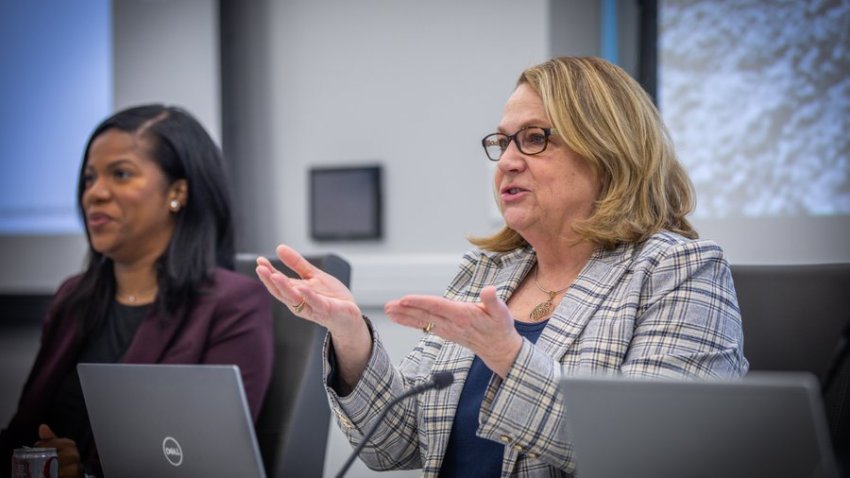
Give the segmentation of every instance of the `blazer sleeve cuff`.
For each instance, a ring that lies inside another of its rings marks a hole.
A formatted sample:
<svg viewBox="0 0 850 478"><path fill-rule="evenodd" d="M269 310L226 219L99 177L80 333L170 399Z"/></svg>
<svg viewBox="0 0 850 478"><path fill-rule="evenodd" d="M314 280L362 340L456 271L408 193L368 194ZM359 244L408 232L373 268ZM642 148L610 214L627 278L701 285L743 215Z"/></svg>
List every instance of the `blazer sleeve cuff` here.
<svg viewBox="0 0 850 478"><path fill-rule="evenodd" d="M569 470L573 468L571 448L566 437L564 404L559 391L560 368L551 357L539 350L527 339L523 339L523 343L515 361L504 381L495 374L488 387L481 406L479 436L501 443L515 452L544 460L561 469Z"/></svg>
<svg viewBox="0 0 850 478"><path fill-rule="evenodd" d="M328 333L325 339L324 350L324 383L331 408L342 430L351 437L361 436L364 432L361 428L366 424L371 412L376 408L376 390L389 389L392 372L392 366L391 361L383 345L370 320L364 316L372 338L372 352L362 376L351 392L345 396L340 396L332 385L336 377L335 364L335 356L333 352L333 346Z"/></svg>

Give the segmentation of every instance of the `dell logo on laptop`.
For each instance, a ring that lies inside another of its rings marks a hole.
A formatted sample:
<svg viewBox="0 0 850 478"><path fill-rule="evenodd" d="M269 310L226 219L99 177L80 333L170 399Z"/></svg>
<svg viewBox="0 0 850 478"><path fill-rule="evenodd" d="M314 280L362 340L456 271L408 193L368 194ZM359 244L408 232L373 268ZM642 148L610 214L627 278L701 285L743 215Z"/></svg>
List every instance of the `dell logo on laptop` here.
<svg viewBox="0 0 850 478"><path fill-rule="evenodd" d="M181 466L183 459L183 454L179 443L173 438L169 436L164 438L162 445L163 452L168 462L174 466Z"/></svg>

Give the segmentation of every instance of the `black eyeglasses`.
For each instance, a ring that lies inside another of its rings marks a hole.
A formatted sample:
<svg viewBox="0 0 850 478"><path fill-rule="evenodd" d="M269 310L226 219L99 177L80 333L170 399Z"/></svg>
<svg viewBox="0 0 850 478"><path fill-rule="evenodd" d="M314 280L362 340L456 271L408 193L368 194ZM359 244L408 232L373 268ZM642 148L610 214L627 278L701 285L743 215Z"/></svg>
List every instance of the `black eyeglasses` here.
<svg viewBox="0 0 850 478"><path fill-rule="evenodd" d="M513 140L520 152L526 155L534 155L542 153L547 147L549 138L552 133L552 128L545 128L534 126L527 126L510 135L502 133L495 133L485 136L482 140L482 145L489 160L497 162Z"/></svg>

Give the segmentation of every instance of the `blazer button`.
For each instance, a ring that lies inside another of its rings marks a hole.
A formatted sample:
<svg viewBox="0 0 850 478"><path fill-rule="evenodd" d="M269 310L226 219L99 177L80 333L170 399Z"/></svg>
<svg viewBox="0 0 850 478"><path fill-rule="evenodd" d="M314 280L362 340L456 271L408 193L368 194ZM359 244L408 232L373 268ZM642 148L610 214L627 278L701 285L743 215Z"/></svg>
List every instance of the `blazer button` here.
<svg viewBox="0 0 850 478"><path fill-rule="evenodd" d="M528 457L532 459L536 459L539 458L540 455L537 453L533 452L529 452L527 455Z"/></svg>
<svg viewBox="0 0 850 478"><path fill-rule="evenodd" d="M518 453L523 453L524 450L522 446L518 444L515 445L511 448Z"/></svg>
<svg viewBox="0 0 850 478"><path fill-rule="evenodd" d="M336 414L341 426L345 427L343 428L349 429L353 428L353 423L345 416L340 412L337 412Z"/></svg>
<svg viewBox="0 0 850 478"><path fill-rule="evenodd" d="M500 438L501 442L506 444L510 443L511 439L510 436L506 435L501 435Z"/></svg>

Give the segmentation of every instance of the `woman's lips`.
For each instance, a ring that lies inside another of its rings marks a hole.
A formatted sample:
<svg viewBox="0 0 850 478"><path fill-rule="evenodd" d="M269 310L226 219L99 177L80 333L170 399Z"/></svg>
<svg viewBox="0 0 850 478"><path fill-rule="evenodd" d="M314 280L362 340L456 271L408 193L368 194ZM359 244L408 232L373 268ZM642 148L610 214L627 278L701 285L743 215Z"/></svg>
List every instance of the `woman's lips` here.
<svg viewBox="0 0 850 478"><path fill-rule="evenodd" d="M102 227L113 219L109 216L101 213L96 213L94 214L90 214L87 218L87 223L90 228L98 228Z"/></svg>
<svg viewBox="0 0 850 478"><path fill-rule="evenodd" d="M521 199L528 193L528 190L518 187L506 187L501 190L500 196L504 202L512 202Z"/></svg>

